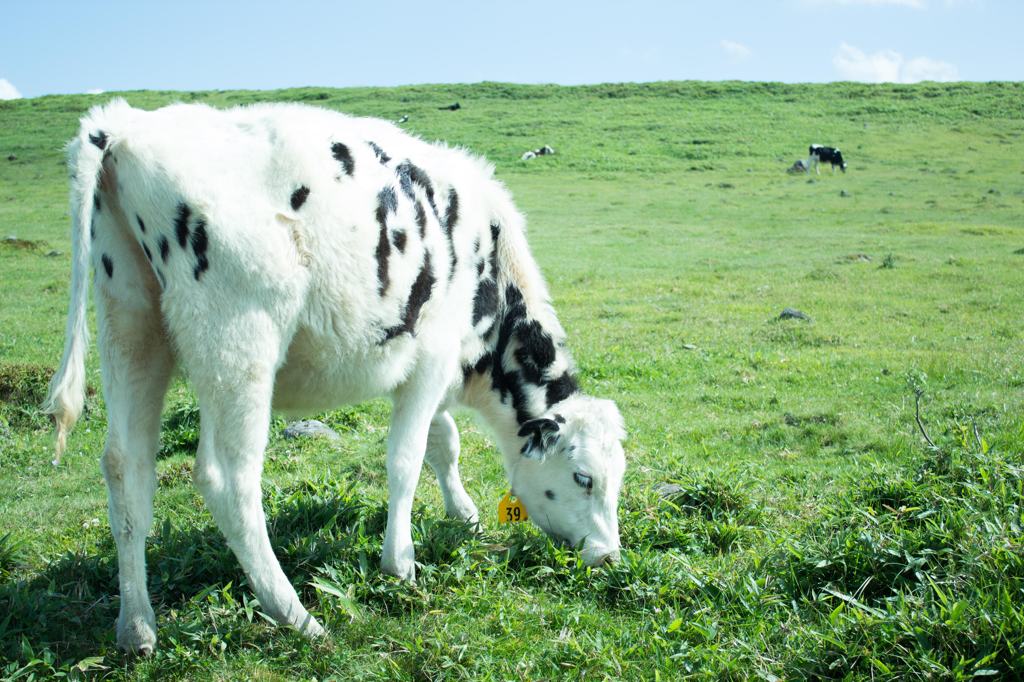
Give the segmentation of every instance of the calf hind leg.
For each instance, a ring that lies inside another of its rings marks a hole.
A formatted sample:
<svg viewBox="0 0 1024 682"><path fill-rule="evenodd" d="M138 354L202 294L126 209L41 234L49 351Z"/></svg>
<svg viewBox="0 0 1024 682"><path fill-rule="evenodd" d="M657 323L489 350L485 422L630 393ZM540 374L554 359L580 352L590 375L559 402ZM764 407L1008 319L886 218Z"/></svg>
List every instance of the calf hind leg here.
<svg viewBox="0 0 1024 682"><path fill-rule="evenodd" d="M101 282L97 287L98 341L108 422L108 430L101 466L108 489L109 519L118 554L120 605L117 627L117 646L130 652L146 655L153 651L156 641L155 618L147 589L144 543L153 519L153 501L156 484L155 463L159 442L161 408L173 366L172 353L163 331L155 305L149 306L137 289L129 293L120 292ZM122 270L130 270L128 258L121 260Z"/></svg>

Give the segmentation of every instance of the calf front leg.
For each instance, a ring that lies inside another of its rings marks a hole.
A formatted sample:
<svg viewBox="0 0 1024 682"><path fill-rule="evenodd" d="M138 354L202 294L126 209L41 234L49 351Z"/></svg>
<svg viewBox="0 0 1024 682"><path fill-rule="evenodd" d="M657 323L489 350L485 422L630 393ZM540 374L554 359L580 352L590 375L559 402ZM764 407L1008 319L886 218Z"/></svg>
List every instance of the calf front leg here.
<svg viewBox="0 0 1024 682"><path fill-rule="evenodd" d="M239 561L263 609L279 623L292 626L308 637L325 634L322 627L300 602L294 588L282 570L269 540L261 493L261 474L270 413L269 376L266 383L250 385L249 390L241 394L218 392L211 395L200 394L201 421L199 450L194 471L194 480L223 535Z"/></svg>
<svg viewBox="0 0 1024 682"><path fill-rule="evenodd" d="M444 499L446 513L451 518L477 524L479 518L477 508L463 487L458 466L458 460L460 449L459 433L452 417L446 410L436 414L431 422L427 438L426 459L435 473Z"/></svg>
<svg viewBox="0 0 1024 682"><path fill-rule="evenodd" d="M432 418L435 413L446 386L446 367L442 362L421 361L421 367L395 392L392 422L387 442L388 506L388 518L383 547L381 566L383 571L406 580L415 581L414 549L411 534L411 513L415 490L421 470Z"/></svg>

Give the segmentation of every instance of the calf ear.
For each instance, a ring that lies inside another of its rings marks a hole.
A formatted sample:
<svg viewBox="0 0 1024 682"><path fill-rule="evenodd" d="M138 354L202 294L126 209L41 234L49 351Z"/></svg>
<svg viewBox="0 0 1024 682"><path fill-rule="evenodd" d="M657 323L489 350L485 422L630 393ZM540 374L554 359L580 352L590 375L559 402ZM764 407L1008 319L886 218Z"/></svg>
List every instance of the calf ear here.
<svg viewBox="0 0 1024 682"><path fill-rule="evenodd" d="M560 426L558 422L552 419L544 418L529 420L523 424L517 435L526 439L521 449L521 454L528 458L543 461L546 451L558 440Z"/></svg>

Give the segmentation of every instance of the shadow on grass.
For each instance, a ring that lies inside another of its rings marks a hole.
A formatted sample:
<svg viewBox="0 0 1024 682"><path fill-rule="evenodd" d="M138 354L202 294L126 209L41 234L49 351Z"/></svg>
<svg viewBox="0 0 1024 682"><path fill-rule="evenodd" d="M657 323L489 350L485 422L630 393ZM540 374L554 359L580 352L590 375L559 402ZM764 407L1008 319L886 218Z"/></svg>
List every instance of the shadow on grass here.
<svg viewBox="0 0 1024 682"><path fill-rule="evenodd" d="M313 605L319 600L314 580L328 572L353 586L353 597L384 612L416 610L417 601L405 593L416 590L380 574L377 568L386 518L386 505L382 502L367 503L337 482L305 482L294 490L268 492L265 503L271 540L284 571L296 585L303 603ZM115 652L115 624L119 608L116 547L109 536L94 552L68 552L31 577L0 582L0 660L24 662L46 650L54 656L54 664L66 665L87 657ZM192 633L223 632L225 615L231 629L254 622L260 606L248 588L246 576L215 526L175 528L167 518L147 540L148 582L162 641L198 639ZM437 519L421 521L417 546L436 559L473 538L470 526ZM249 633L243 639L278 636L279 631L260 627L263 634Z"/></svg>

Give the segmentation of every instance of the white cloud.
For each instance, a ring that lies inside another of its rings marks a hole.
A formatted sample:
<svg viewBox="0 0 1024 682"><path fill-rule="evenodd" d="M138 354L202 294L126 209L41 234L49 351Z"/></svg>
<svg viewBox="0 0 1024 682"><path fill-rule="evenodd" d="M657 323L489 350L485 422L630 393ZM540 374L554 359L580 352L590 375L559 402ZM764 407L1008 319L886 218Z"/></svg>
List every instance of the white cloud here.
<svg viewBox="0 0 1024 682"><path fill-rule="evenodd" d="M751 48L738 42L724 39L720 41L720 46L733 61L741 61L749 57L752 53Z"/></svg>
<svg viewBox="0 0 1024 682"><path fill-rule="evenodd" d="M22 96L20 92L6 79L0 78L0 100L5 100L20 99Z"/></svg>
<svg viewBox="0 0 1024 682"><path fill-rule="evenodd" d="M906 62L902 71L904 78L903 82L936 81L945 82L958 80L959 76L957 68L949 63L924 57L917 57Z"/></svg>
<svg viewBox="0 0 1024 682"><path fill-rule="evenodd" d="M97 95L104 94L105 90L101 88L95 88L91 89L85 90L85 94L92 95Z"/></svg>
<svg viewBox="0 0 1024 682"><path fill-rule="evenodd" d="M833 58L833 65L843 80L870 82L912 83L924 80L939 81L952 81L958 79L958 70L954 65L926 57L905 58L901 53L888 49L868 54L856 47L842 43Z"/></svg>

